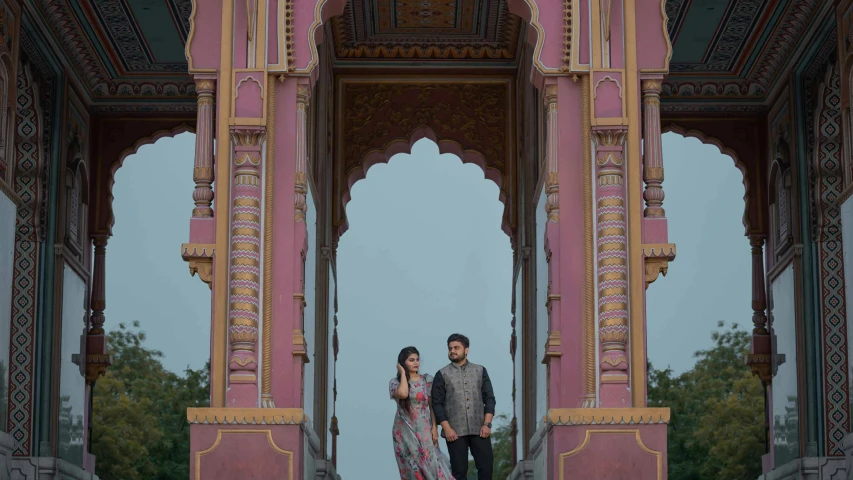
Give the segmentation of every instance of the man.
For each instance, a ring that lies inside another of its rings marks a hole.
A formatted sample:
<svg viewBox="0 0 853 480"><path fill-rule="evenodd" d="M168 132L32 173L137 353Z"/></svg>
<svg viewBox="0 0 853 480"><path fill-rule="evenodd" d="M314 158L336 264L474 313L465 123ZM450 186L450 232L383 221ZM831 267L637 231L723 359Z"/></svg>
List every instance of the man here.
<svg viewBox="0 0 853 480"><path fill-rule="evenodd" d="M442 427L442 436L446 439L451 465L452 474L456 480L467 480L468 460L469 448L474 460L479 480L492 480L493 462L493 452L490 438L492 420L495 413L495 398L491 381L485 368L467 361L470 343L466 335L454 334L448 338L448 356L451 363L439 371L433 379L432 394L433 409L436 420Z"/></svg>

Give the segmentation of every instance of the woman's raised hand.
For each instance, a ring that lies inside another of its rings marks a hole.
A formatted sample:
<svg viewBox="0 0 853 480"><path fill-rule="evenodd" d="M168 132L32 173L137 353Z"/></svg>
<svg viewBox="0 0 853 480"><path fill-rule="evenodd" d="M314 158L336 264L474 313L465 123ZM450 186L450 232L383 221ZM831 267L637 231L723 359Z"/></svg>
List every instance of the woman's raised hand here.
<svg viewBox="0 0 853 480"><path fill-rule="evenodd" d="M401 380L406 378L406 373L402 365L398 363L397 364L397 370L401 377Z"/></svg>

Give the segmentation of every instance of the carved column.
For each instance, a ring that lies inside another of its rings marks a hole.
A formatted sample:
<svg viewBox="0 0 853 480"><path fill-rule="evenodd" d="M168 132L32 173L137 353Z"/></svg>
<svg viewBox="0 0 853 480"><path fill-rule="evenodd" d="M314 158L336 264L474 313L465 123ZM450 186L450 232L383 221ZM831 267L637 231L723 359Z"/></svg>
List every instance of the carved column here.
<svg viewBox="0 0 853 480"><path fill-rule="evenodd" d="M257 357L261 250L260 246L261 188L260 184L261 166L261 145L265 136L264 127L231 127L231 139L233 143L232 212L230 236L229 329L230 350L229 359L229 387L227 395L228 405L234 407L257 407L258 390Z"/></svg>
<svg viewBox="0 0 853 480"><path fill-rule="evenodd" d="M664 177L660 115L660 96L662 80L658 79L647 79L642 81L644 122L643 120L644 158L643 179L646 186L643 196L646 202L646 207L644 211L644 216L654 218L665 217L665 212L662 207L664 196L662 185Z"/></svg>
<svg viewBox="0 0 853 480"><path fill-rule="evenodd" d="M752 334L751 350L747 358L747 363L750 367L754 375L758 376L764 383L769 383L772 378L771 337L767 328L767 320L766 311L767 307L766 284L764 268L764 256L763 247L765 240L764 235L751 235L750 241L752 256L752 304L753 314L752 319L754 328Z"/></svg>
<svg viewBox="0 0 853 480"><path fill-rule="evenodd" d="M294 220L296 224L294 245L297 262L297 270L294 277L296 279L293 305L295 322L292 340L293 356L301 359L303 365L309 361L308 349L303 330L305 302L305 266L309 248L306 222L308 185L307 180L307 111L310 93L309 86L299 84L297 88L296 149L296 166L294 180ZM304 368L300 368L301 373L299 379L304 375Z"/></svg>
<svg viewBox="0 0 853 480"><path fill-rule="evenodd" d="M624 181L624 144L627 134L627 128L622 126L608 127L594 127L593 132L597 186L596 194L597 238L598 252L597 256L600 353L600 407L629 407L632 402L629 388L627 344L629 338L628 319L628 290L626 195Z"/></svg>
<svg viewBox="0 0 853 480"><path fill-rule="evenodd" d="M546 165L547 176L545 185L547 197L545 208L547 213L549 222L557 222L559 219L559 180L558 167L559 133L557 101L557 85L548 85L545 89L545 100L547 116Z"/></svg>
<svg viewBox="0 0 853 480"><path fill-rule="evenodd" d="M93 235L94 251L94 262L92 274L92 289L90 303L92 310L90 320L90 329L87 336L86 367L86 379L89 384L93 383L104 374L111 362L106 351L106 340L104 328L105 318L104 314L105 306L105 257L108 234Z"/></svg>
<svg viewBox="0 0 853 480"><path fill-rule="evenodd" d="M195 156L193 179L196 184L193 194L195 205L192 214L192 218L206 218L213 217L213 211L211 207L213 196L212 184L214 179L213 165L214 131L214 105L215 79L202 77L195 80L198 95L197 104L197 116Z"/></svg>

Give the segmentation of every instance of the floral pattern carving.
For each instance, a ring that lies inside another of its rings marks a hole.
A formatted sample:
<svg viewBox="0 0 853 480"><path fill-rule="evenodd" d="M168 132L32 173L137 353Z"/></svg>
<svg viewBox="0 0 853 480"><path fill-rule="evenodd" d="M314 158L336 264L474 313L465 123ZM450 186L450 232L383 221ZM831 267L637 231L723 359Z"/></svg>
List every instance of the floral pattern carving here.
<svg viewBox="0 0 853 480"><path fill-rule="evenodd" d="M487 168L498 169L504 176L509 152L508 144L509 83L463 83L455 84L415 83L409 84L347 83L344 92L343 140L344 173L348 174L360 166L365 156L372 151L382 151L389 142L399 139L406 139L418 128L424 126L431 128L440 139L457 142L464 150L475 150L484 156Z"/></svg>

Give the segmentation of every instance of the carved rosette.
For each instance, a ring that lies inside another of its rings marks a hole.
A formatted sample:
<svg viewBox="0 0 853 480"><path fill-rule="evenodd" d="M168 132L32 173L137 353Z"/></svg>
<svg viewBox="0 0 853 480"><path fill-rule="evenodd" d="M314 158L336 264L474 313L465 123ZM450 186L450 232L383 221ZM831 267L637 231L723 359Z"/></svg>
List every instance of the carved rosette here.
<svg viewBox="0 0 853 480"><path fill-rule="evenodd" d="M232 127L231 136L233 147L232 210L229 297L230 308L229 317L229 337L231 349L229 361L229 380L231 384L257 384L257 360L256 356L258 333L261 260L261 192L260 183L261 145L265 136L265 130L261 127Z"/></svg>
<svg viewBox="0 0 853 480"><path fill-rule="evenodd" d="M644 120L643 124L644 132L644 158L643 179L646 185L643 197L647 203L644 212L644 216L655 218L665 217L665 212L662 206L664 199L664 192L662 186L664 178L660 114L660 95L662 84L661 79L648 79L642 81Z"/></svg>
<svg viewBox="0 0 853 480"><path fill-rule="evenodd" d="M546 182L545 187L547 198L545 207L549 222L557 222L559 218L559 180L558 169L559 133L557 97L557 85L549 85L545 87L545 98L547 129L546 160Z"/></svg>
<svg viewBox="0 0 853 480"><path fill-rule="evenodd" d="M215 79L209 78L198 78L195 83L198 96L197 103L198 108L197 113L195 159L193 175L193 179L196 184L193 196L195 207L192 213L192 217L213 217L213 211L211 207L214 196L212 185L214 178L213 162L214 140L214 107Z"/></svg>
<svg viewBox="0 0 853 480"><path fill-rule="evenodd" d="M600 362L601 406L605 408L610 401L621 403L621 397L618 393L613 396L606 394L605 390L616 385L628 387L628 359L626 352L629 335L628 324L628 294L626 194L624 183L624 143L628 130L621 126L611 127L595 127L592 132L595 145L595 163L597 182L596 196L597 238L598 252L597 256L598 286L599 331L601 350Z"/></svg>
<svg viewBox="0 0 853 480"><path fill-rule="evenodd" d="M310 92L309 87L302 85L297 85L297 121L296 144L295 200L295 219L297 223L304 222L307 211L306 199L308 190L307 177L307 110L309 102Z"/></svg>

